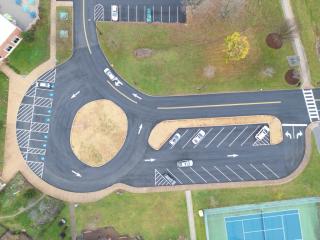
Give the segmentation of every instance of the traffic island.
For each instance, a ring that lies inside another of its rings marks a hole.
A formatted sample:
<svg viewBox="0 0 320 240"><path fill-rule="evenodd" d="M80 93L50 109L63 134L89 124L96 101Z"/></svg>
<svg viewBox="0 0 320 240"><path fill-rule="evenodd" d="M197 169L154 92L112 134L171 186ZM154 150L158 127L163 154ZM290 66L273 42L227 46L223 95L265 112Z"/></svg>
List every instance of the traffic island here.
<svg viewBox="0 0 320 240"><path fill-rule="evenodd" d="M267 124L270 129L270 143L272 145L281 143L283 139L282 128L281 123L279 119L273 116L267 115L255 115L253 116L242 116L228 117L208 118L186 119L169 120L163 121L157 124L152 130L148 140L149 144L153 149L158 150L165 144L176 130L180 128L208 127L219 126L243 125L258 124Z"/></svg>
<svg viewBox="0 0 320 240"><path fill-rule="evenodd" d="M107 100L97 100L84 105L77 113L73 122L70 138L71 146L74 153L80 161L92 167L99 167L105 164L115 157L115 156L121 148L126 138L128 125L126 115L122 109L111 101Z"/></svg>

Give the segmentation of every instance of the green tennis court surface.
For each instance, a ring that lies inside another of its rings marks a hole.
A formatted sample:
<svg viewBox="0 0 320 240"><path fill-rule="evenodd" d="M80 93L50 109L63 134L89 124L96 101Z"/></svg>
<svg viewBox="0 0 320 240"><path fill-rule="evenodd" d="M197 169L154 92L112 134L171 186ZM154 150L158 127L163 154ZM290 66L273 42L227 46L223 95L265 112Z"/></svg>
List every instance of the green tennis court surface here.
<svg viewBox="0 0 320 240"><path fill-rule="evenodd" d="M229 217L225 219L226 226L227 232L228 240L272 240L276 239L283 240L302 240L300 225L299 214L298 210L290 210L286 211L267 213L246 215L235 217Z"/></svg>
<svg viewBox="0 0 320 240"><path fill-rule="evenodd" d="M320 198L306 198L302 199L297 199L282 201L228 207L203 210L206 229L206 234L207 240L320 240Z"/></svg>

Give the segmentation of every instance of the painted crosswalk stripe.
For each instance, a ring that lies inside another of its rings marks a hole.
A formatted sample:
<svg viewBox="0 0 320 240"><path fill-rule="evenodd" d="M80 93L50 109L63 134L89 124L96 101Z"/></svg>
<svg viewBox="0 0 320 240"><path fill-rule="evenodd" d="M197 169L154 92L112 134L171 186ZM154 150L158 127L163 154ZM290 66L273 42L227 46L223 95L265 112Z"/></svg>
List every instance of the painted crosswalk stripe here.
<svg viewBox="0 0 320 240"><path fill-rule="evenodd" d="M319 115L317 108L316 102L314 96L312 89L303 89L302 91L305 101L309 117L310 122L314 121L313 120L317 121L320 120Z"/></svg>

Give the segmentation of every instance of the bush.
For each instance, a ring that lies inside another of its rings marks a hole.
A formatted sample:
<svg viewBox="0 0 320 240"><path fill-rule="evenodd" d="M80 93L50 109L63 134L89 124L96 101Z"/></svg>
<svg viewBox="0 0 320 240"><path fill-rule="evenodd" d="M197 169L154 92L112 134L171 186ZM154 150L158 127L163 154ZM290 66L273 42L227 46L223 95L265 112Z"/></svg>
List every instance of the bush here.
<svg viewBox="0 0 320 240"><path fill-rule="evenodd" d="M36 190L33 188L31 188L27 190L26 191L23 195L26 199L30 199L34 198L36 194Z"/></svg>
<svg viewBox="0 0 320 240"><path fill-rule="evenodd" d="M35 39L35 29L33 28L28 31L22 32L22 36L25 41L28 42L33 42Z"/></svg>

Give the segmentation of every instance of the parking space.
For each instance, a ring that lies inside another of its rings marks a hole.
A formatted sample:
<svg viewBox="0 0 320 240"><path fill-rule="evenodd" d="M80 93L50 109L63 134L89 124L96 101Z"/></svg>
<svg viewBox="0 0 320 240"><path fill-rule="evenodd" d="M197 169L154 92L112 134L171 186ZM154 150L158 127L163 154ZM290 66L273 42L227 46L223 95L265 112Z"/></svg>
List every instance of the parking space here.
<svg viewBox="0 0 320 240"><path fill-rule="evenodd" d="M165 23L186 23L186 15L185 10L183 6L178 4L166 5L162 5L158 3L152 4L146 2L146 4L127 4L115 3L118 7L118 13L119 21L124 22L145 22L147 9L150 9L151 12L152 22ZM93 10L92 17L95 21L111 21L111 3L104 2L100 2L94 6Z"/></svg>
<svg viewBox="0 0 320 240"><path fill-rule="evenodd" d="M272 180L280 178L280 174L277 173L279 170L267 163L262 163L256 164L234 164L218 165L204 166L198 165L190 167L180 168L176 168L154 169L154 182L155 186L167 186L171 185L162 175L167 174L175 180L177 185L196 184L216 183L235 182L247 181L266 180Z"/></svg>
<svg viewBox="0 0 320 240"><path fill-rule="evenodd" d="M257 133L262 129L264 125L255 124L253 125L221 126L213 127L201 128L179 129L173 134L167 143L163 146L162 150L170 150L175 149L189 151L210 149L233 148L238 148L251 146L256 147L254 146L270 145L269 132L262 140L257 140L256 137ZM174 144L170 143L170 141L177 132L180 136L179 140ZM200 141L194 141L200 133L201 134Z"/></svg>
<svg viewBox="0 0 320 240"><path fill-rule="evenodd" d="M303 141L304 139L304 135L305 129L307 126L307 124L289 124L283 123L285 124L282 124L283 129L284 141L296 142L297 141Z"/></svg>
<svg viewBox="0 0 320 240"><path fill-rule="evenodd" d="M21 152L28 165L38 176L42 178L45 163L48 135L49 137L50 121L51 117L54 93L54 87L56 70L54 69L42 75L37 81L38 82L48 83L52 84L52 88L42 88L37 86L37 82L33 84L26 93L24 98L19 108L17 119L17 126L16 135Z"/></svg>

